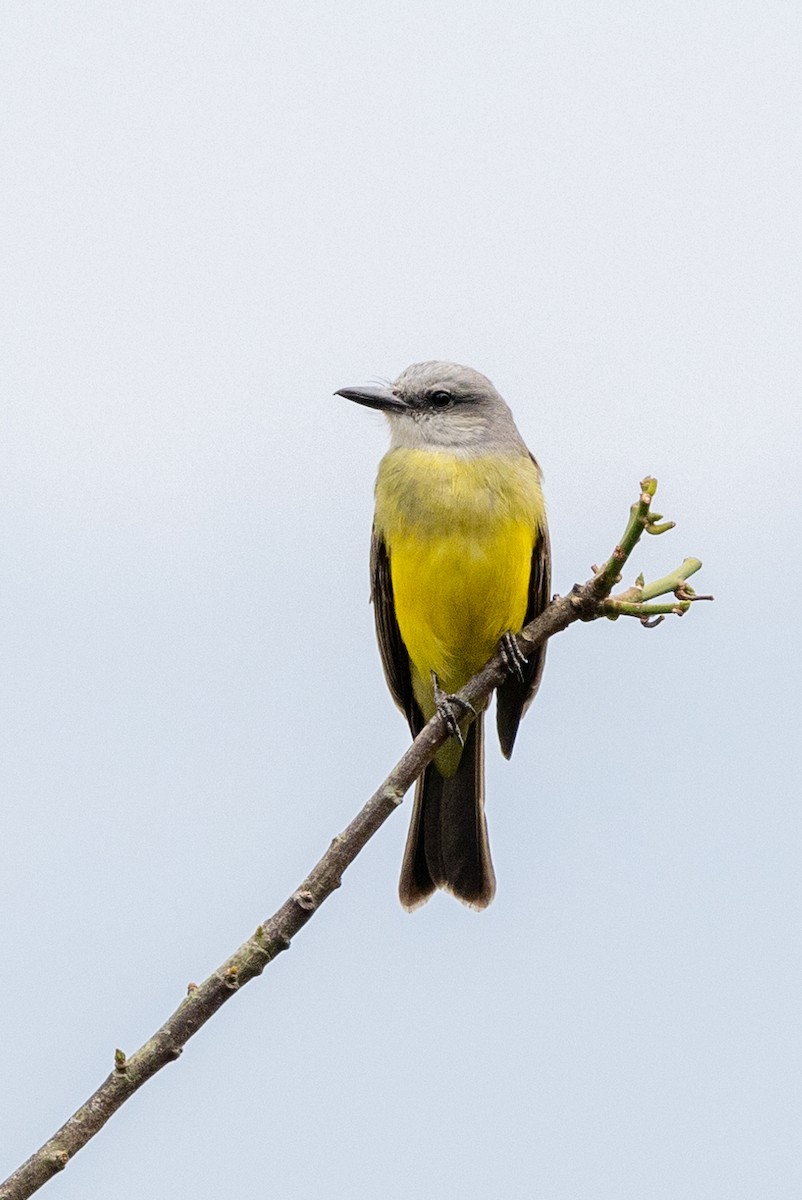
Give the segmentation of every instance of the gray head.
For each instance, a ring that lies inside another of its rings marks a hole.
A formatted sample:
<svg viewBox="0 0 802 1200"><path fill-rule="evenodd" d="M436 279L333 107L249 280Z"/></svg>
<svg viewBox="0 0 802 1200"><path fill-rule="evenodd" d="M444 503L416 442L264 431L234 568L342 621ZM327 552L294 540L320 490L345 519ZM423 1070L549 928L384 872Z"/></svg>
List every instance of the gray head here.
<svg viewBox="0 0 802 1200"><path fill-rule="evenodd" d="M429 361L408 366L391 385L367 385L362 387L341 389L336 394L384 412L390 422L393 448L433 449L468 455L492 452L517 454L527 452L508 407L493 385L485 376L471 368L448 362Z"/></svg>

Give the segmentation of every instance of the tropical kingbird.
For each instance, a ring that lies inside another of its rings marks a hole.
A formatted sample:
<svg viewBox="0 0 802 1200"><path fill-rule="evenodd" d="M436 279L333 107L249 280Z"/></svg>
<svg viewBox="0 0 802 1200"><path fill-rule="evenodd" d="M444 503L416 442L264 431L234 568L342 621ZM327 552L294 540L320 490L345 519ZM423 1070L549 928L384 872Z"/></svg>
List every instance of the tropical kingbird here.
<svg viewBox="0 0 802 1200"><path fill-rule="evenodd" d="M446 362L423 362L408 367L393 384L340 389L336 394L386 413L391 428L391 447L379 465L371 549L371 590L378 642L388 686L415 736L436 711L443 710L454 731L419 778L399 884L401 904L412 911L442 887L476 910L488 906L496 890L484 809L483 714L458 708L450 699L505 642L514 669L497 691L497 729L503 754L510 757L520 720L539 688L546 646L536 649L528 660L516 660L517 649L511 638L549 603L550 551L540 470L519 434L508 406L487 378L473 369Z"/></svg>

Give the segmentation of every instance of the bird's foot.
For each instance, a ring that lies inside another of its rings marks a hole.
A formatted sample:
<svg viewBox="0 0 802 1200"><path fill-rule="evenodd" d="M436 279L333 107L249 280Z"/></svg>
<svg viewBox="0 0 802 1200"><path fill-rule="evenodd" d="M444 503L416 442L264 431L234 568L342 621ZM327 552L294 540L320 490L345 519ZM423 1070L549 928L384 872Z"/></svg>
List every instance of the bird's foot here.
<svg viewBox="0 0 802 1200"><path fill-rule="evenodd" d="M507 631L500 640L499 648L504 664L510 676L515 676L522 685L525 681L524 669L527 664L527 660L518 647L516 636Z"/></svg>
<svg viewBox="0 0 802 1200"><path fill-rule="evenodd" d="M445 693L440 686L436 674L432 672L433 693L437 711L446 724L449 734L457 739L461 746L465 745L459 722L458 710L462 709L462 720L469 716L476 717L476 711L470 703L453 694Z"/></svg>

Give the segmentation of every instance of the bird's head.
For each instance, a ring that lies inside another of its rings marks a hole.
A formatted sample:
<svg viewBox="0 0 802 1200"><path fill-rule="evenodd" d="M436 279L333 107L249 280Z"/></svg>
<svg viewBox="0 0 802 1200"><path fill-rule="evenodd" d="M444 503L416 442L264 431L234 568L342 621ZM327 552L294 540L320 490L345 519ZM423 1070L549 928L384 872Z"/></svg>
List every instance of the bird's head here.
<svg viewBox="0 0 802 1200"><path fill-rule="evenodd" d="M383 412L390 422L393 447L436 450L470 454L490 452L496 448L522 445L509 409L489 379L472 368L448 362L428 361L409 365L392 384L373 384L339 390L335 394Z"/></svg>

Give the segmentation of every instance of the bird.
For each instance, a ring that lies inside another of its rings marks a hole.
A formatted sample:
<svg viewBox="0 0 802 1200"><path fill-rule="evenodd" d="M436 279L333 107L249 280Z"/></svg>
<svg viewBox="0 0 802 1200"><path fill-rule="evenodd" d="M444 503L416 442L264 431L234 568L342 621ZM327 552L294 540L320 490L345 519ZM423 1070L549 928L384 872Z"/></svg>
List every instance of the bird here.
<svg viewBox="0 0 802 1200"><path fill-rule="evenodd" d="M399 884L400 903L411 912L441 888L475 910L487 908L496 888L485 815L484 714L456 703L455 693L503 646L512 669L497 689L496 720L501 752L509 759L521 719L536 695L544 669L545 644L524 660L512 637L547 606L550 592L551 554L540 468L518 432L511 411L489 379L474 369L450 362L427 361L409 365L394 382L341 388L334 394L384 413L390 425L390 447L378 466L370 556L371 596L380 655L389 690L408 722L413 738L438 710L445 716L451 733L417 781Z"/></svg>

